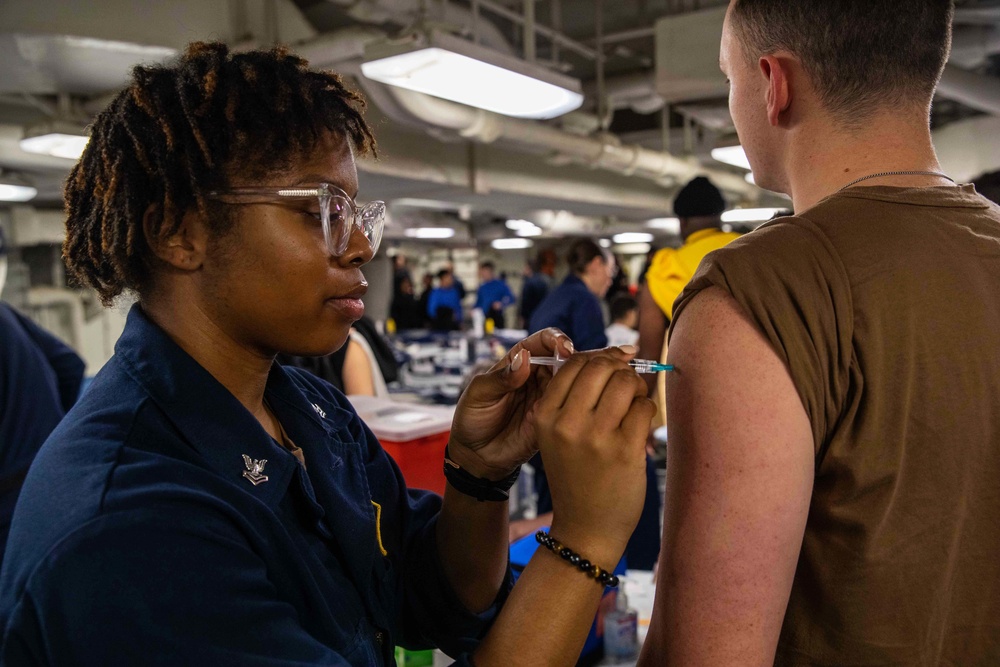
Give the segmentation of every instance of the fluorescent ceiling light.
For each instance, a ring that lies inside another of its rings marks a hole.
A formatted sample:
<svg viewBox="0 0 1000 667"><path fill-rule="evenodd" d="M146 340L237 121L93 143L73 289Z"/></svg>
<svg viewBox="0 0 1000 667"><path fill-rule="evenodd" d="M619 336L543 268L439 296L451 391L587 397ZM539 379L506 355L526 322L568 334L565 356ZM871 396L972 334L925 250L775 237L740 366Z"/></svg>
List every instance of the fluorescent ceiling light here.
<svg viewBox="0 0 1000 667"><path fill-rule="evenodd" d="M529 229L537 226L531 221L520 219L508 219L505 223L506 227L511 230L516 231L523 229Z"/></svg>
<svg viewBox="0 0 1000 667"><path fill-rule="evenodd" d="M745 169L750 170L751 166L744 150L741 145L716 148L711 151L712 158L718 161Z"/></svg>
<svg viewBox="0 0 1000 667"><path fill-rule="evenodd" d="M491 242L491 246L495 249L499 250L516 249L523 249L531 247L533 243L530 239L524 238L503 238L499 239L496 239Z"/></svg>
<svg viewBox="0 0 1000 667"><path fill-rule="evenodd" d="M584 101L579 81L537 65L494 51L457 37L436 30L416 40L394 43L384 42L367 46L365 52L366 61L361 66L362 72L369 79L513 117L540 119L553 118L579 108Z"/></svg>
<svg viewBox="0 0 1000 667"><path fill-rule="evenodd" d="M30 186L0 182L0 201L13 202L24 202L33 199L37 194L37 189Z"/></svg>
<svg viewBox="0 0 1000 667"><path fill-rule="evenodd" d="M612 238L615 244L644 243L650 243L654 238L652 234L641 232L627 232L623 233L615 234Z"/></svg>
<svg viewBox="0 0 1000 667"><path fill-rule="evenodd" d="M735 209L723 212L721 217L723 222L731 223L734 222L760 222L770 220L775 214L779 213L782 209L776 208L745 208L743 209Z"/></svg>
<svg viewBox="0 0 1000 667"><path fill-rule="evenodd" d="M412 238L423 239L445 239L452 238L455 234L455 230L449 227L420 227L418 228L412 228L405 230L405 235Z"/></svg>
<svg viewBox="0 0 1000 667"><path fill-rule="evenodd" d="M646 255L650 250L652 246L648 243L628 243L626 244L621 244L614 247L617 253L624 255Z"/></svg>
<svg viewBox="0 0 1000 667"><path fill-rule="evenodd" d="M417 198L400 198L392 200L392 205L395 206L415 208L446 211L457 211L463 206L452 202L438 200Z"/></svg>
<svg viewBox="0 0 1000 667"><path fill-rule="evenodd" d="M680 222L678 218L674 217L668 218L655 218L646 222L646 227L658 230L675 235L680 233Z"/></svg>
<svg viewBox="0 0 1000 667"><path fill-rule="evenodd" d="M505 222L505 226L509 229L515 232L518 236L527 237L539 236L543 233L542 229L534 223L527 220L519 219L510 219Z"/></svg>
<svg viewBox="0 0 1000 667"><path fill-rule="evenodd" d="M21 149L27 152L77 160L80 158L89 141L89 137L80 135L57 132L52 132L43 135L24 138L19 143Z"/></svg>

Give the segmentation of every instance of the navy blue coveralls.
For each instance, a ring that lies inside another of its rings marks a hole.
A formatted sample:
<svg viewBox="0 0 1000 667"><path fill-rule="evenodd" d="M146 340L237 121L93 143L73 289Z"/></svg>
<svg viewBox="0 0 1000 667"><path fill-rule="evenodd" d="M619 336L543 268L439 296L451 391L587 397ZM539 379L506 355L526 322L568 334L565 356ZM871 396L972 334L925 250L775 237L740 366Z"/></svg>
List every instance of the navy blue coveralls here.
<svg viewBox="0 0 1000 667"><path fill-rule="evenodd" d="M1 663L5 665L220 665L260 666L393 664L393 646L440 647L453 656L473 650L509 590L510 573L494 608L478 616L466 612L445 579L437 553L435 527L442 500L436 494L407 489L397 467L340 393L308 373L273 365L264 396L290 438L303 450L308 471L269 435L231 393L134 306L113 357L39 452L26 480L15 515L0 584Z"/></svg>
<svg viewBox="0 0 1000 667"><path fill-rule="evenodd" d="M17 498L30 464L45 440L77 399L83 379L85 363L72 349L6 304L0 303L0 555L3 554Z"/></svg>

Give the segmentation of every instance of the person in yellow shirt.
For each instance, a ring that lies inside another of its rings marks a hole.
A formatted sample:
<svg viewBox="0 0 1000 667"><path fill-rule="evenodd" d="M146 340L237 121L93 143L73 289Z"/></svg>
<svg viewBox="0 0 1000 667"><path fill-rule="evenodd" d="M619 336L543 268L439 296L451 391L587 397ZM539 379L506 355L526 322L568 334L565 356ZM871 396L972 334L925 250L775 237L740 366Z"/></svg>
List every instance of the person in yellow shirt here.
<svg viewBox="0 0 1000 667"><path fill-rule="evenodd" d="M680 248L665 248L655 254L646 273L645 281L638 294L639 308L639 358L665 359L665 334L673 313L673 303L694 275L701 261L707 254L724 246L740 236L736 233L721 231L721 214L727 207L721 191L705 177L696 177L680 190L674 200L674 214L680 219L680 232L684 242ZM656 374L644 375L652 395L655 386Z"/></svg>

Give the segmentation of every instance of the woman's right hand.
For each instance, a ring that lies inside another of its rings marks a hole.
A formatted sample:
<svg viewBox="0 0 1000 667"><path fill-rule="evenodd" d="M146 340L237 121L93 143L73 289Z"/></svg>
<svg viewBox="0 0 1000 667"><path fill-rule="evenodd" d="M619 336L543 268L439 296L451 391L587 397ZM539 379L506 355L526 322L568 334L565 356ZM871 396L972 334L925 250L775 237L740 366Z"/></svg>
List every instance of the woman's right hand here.
<svg viewBox="0 0 1000 667"><path fill-rule="evenodd" d="M645 498L645 443L656 407L646 396L646 384L627 362L635 355L618 347L604 350L574 354L550 381L537 405L536 430L552 496L554 511L551 534L569 548L605 568L614 568L638 521Z"/></svg>

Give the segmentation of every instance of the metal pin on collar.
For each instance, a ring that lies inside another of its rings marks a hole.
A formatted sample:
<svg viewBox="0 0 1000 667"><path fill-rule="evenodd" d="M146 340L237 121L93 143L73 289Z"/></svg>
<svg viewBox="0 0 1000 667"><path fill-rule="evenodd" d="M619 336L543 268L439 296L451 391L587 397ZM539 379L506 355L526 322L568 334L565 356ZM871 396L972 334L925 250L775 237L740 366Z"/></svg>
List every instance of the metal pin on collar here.
<svg viewBox="0 0 1000 667"><path fill-rule="evenodd" d="M267 462L267 459L256 460L243 453L242 457L246 468L243 472L243 477L256 486L269 480L268 476L262 473Z"/></svg>

